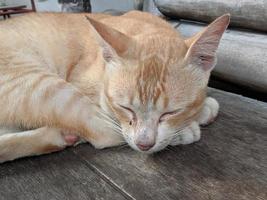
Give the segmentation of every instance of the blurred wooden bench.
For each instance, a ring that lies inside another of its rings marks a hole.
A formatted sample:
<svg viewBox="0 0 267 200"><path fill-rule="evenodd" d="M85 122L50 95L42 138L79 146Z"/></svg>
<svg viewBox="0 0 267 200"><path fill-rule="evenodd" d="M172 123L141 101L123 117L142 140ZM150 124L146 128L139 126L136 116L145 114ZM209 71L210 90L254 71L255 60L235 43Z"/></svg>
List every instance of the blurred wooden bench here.
<svg viewBox="0 0 267 200"><path fill-rule="evenodd" d="M4 19L10 18L12 16L10 15L19 14L33 12L37 11L36 10L36 8L34 0L31 0L31 9L27 8L27 6L25 5L14 5L0 6L0 16L3 16Z"/></svg>

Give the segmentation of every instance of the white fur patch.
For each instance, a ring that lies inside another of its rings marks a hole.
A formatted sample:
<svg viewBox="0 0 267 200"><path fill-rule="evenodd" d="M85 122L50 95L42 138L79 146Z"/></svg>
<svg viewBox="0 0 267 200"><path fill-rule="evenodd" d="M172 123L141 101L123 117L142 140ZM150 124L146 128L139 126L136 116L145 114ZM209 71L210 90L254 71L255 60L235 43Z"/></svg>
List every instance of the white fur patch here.
<svg viewBox="0 0 267 200"><path fill-rule="evenodd" d="M198 121L200 125L207 125L213 121L216 117L218 114L219 109L219 105L217 101L214 98L208 97L205 100L204 105L199 118Z"/></svg>
<svg viewBox="0 0 267 200"><path fill-rule="evenodd" d="M187 145L185 144L190 144L194 142L199 141L201 137L201 133L200 128L197 122L192 122L189 126L182 130L180 134L175 137L170 144L170 145L175 146L180 144Z"/></svg>

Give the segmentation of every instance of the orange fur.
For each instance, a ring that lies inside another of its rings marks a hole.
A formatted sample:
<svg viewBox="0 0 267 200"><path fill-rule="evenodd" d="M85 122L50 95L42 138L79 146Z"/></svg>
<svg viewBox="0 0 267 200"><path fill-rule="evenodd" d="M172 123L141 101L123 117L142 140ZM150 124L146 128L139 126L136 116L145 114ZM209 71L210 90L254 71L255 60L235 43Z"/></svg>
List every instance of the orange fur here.
<svg viewBox="0 0 267 200"><path fill-rule="evenodd" d="M147 129L154 132L155 136L149 138L153 141L157 136L159 116L182 107L183 113L175 115L165 122L164 128L175 129L189 119L194 120L201 111L205 97L205 90L209 76L209 63L205 63L205 70L195 66L199 58L199 45L205 44L206 36L217 41L208 46L211 52L206 52L210 57L215 52L221 35L226 26L227 17L223 18L192 39L185 41L167 22L153 15L136 11L132 11L121 16L111 16L100 14L59 14L53 13L31 14L9 20L0 23L0 93L1 97L0 102L1 111L0 116L0 124L8 126L22 126L26 128L38 128L44 126L57 127L74 131L97 147L111 146L121 143L120 137L114 136L117 129L114 124L119 123L124 132L133 130L128 126L135 120L136 127L140 127L137 132L132 134L139 135L138 131ZM54 145L47 144L41 148L46 152L54 149ZM106 124L103 114L113 120ZM127 141L135 149L134 141ZM129 107L128 111L119 106ZM109 123L113 123L111 128Z"/></svg>

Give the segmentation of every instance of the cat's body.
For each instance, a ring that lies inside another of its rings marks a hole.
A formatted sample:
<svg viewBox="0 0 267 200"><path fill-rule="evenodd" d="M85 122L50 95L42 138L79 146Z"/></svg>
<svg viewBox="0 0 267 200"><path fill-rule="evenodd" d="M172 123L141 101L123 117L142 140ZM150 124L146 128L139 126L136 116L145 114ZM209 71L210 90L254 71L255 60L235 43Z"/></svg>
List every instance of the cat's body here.
<svg viewBox="0 0 267 200"><path fill-rule="evenodd" d="M216 117L218 110L218 104L214 99L206 98L205 91L210 71L214 64L206 63L207 59L203 61L203 75L197 76L200 72L191 68L186 69L182 63L185 57L194 58L193 44L202 39L201 35L184 42L175 30L164 21L152 15L139 12L131 12L119 17L86 14L91 20L86 19L85 14L32 14L0 23L0 123L5 131L0 132L0 162L24 156L41 154L59 150L76 142L77 138L70 133L78 134L98 148L120 145L126 140L134 149L151 152L157 151L168 145L186 144L199 140L200 136L199 124L207 123ZM218 45L218 41L229 22L229 17L216 25L223 27L216 31L214 49L204 55L214 53ZM22 127L31 131L15 132L9 129ZM192 55L188 53L190 49L193 45ZM202 77L203 81L195 82ZM175 62L179 67L174 68Z"/></svg>

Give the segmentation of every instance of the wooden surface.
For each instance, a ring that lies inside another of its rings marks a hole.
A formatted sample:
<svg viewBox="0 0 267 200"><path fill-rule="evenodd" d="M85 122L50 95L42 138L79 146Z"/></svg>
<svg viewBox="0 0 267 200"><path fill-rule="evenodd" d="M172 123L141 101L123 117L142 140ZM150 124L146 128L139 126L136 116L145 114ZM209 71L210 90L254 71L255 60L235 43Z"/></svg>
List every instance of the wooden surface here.
<svg viewBox="0 0 267 200"><path fill-rule="evenodd" d="M159 11L154 2L154 0L145 0L143 4L143 11L146 12L152 13L153 15L162 16L164 15Z"/></svg>
<svg viewBox="0 0 267 200"><path fill-rule="evenodd" d="M34 200L52 200L73 199L77 200L94 199L141 199L166 200L170 199L189 200L267 200L267 104L235 95L212 89L208 92L220 102L221 110L216 122L202 130L203 135L200 142L185 146L170 147L162 152L152 155L145 155L134 151L127 147L120 147L102 150L95 150L90 145L86 144L57 153L38 157L26 158L0 165L0 200Z"/></svg>
<svg viewBox="0 0 267 200"><path fill-rule="evenodd" d="M5 18L3 19L10 18L10 15L17 14L27 13L32 12L36 12L35 0L30 0L31 4L31 9L25 8L28 6L24 5L14 5L0 6L0 16L2 16Z"/></svg>
<svg viewBox="0 0 267 200"><path fill-rule="evenodd" d="M0 6L0 11L5 10L3 11L8 10L16 10L26 8L26 5L22 5L14 6L16 5L12 6Z"/></svg>
<svg viewBox="0 0 267 200"><path fill-rule="evenodd" d="M263 31L267 32L267 22L266 24L267 16L267 0L155 0L155 2L161 12L165 15L169 17L176 18L189 19L206 22L211 22L216 18L226 13L231 13L231 25L246 28Z"/></svg>

